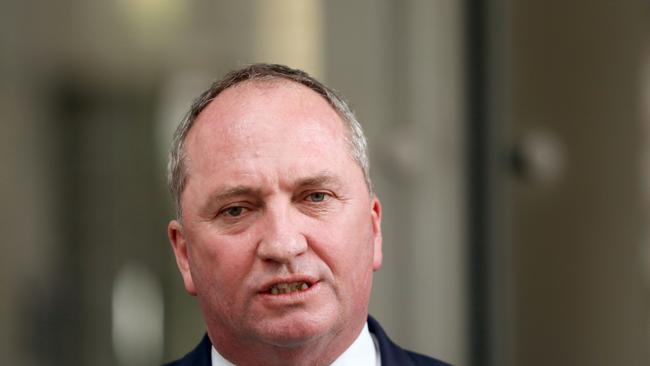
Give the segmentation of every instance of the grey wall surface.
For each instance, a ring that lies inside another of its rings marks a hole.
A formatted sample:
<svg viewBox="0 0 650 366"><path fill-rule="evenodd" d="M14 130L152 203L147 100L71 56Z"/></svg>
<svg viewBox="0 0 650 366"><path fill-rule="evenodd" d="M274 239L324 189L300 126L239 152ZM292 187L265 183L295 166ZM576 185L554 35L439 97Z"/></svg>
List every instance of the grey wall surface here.
<svg viewBox="0 0 650 366"><path fill-rule="evenodd" d="M649 163L643 155L647 144L647 122L641 118L641 103L643 56L648 40L647 26L650 10L647 2L627 1L507 1L508 16L504 18L507 32L502 33L506 64L501 65L508 97L502 114L505 146L516 143L528 150L519 174L508 177L510 184L502 206L507 215L510 259L508 292L510 334L508 338L507 365L645 365L649 363L648 287L644 280L647 263L647 235L648 209L645 184L641 176Z"/></svg>

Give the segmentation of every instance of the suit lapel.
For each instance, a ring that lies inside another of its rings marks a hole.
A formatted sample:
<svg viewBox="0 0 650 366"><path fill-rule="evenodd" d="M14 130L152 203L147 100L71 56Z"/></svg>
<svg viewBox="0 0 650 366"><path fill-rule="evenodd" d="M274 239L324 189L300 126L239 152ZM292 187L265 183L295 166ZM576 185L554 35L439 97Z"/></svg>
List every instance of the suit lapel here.
<svg viewBox="0 0 650 366"><path fill-rule="evenodd" d="M209 338L206 333L202 340L199 344L193 351L188 354L179 362L178 366L211 366L211 348L212 346Z"/></svg>
<svg viewBox="0 0 650 366"><path fill-rule="evenodd" d="M405 366L414 365L414 363L404 350L391 341L376 320L370 316L368 316L368 324L369 330L377 339L379 346L381 361L382 366Z"/></svg>

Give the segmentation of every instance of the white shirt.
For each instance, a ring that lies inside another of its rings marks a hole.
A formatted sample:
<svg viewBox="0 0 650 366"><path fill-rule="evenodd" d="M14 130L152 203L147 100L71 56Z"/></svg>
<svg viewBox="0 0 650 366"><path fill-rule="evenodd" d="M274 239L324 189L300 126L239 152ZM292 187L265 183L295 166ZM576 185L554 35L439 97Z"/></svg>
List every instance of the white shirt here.
<svg viewBox="0 0 650 366"><path fill-rule="evenodd" d="M360 334L355 340L330 366L381 366L381 362L378 344L374 336L369 332L367 322ZM211 353L212 366L236 366L218 354L213 345Z"/></svg>

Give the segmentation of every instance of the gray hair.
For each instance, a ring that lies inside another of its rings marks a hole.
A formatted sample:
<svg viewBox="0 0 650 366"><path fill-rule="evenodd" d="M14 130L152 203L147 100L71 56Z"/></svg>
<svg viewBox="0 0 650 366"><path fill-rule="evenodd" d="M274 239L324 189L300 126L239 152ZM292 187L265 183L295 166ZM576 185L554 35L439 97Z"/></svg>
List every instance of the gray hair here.
<svg viewBox="0 0 650 366"><path fill-rule="evenodd" d="M338 114L344 122L347 132L345 139L353 159L362 169L368 190L372 194L373 190L369 172L369 161L367 151L367 141L361 126L348 104L337 91L329 88L303 71L282 65L261 63L247 66L230 72L221 79L215 82L195 100L174 133L169 158L167 174L169 189L175 204L178 219L182 219L181 195L185 187L188 175L186 161L185 140L198 116L220 93L229 88L244 82L258 81L262 82L280 80L284 79L304 85L322 96Z"/></svg>

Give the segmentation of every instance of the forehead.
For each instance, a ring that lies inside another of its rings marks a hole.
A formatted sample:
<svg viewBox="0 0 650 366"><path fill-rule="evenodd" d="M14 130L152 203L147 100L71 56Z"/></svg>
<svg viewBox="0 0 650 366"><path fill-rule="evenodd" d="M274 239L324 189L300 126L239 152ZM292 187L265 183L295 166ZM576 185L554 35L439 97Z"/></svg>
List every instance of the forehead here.
<svg viewBox="0 0 650 366"><path fill-rule="evenodd" d="M221 132L228 132L234 129L243 129L251 127L274 129L285 127L286 122L305 121L313 127L329 127L339 129L345 126L337 113L321 95L301 84L286 80L271 80L269 81L251 81L240 83L225 90L214 99L199 115L188 137L205 134L208 129L213 130L217 129ZM305 126L295 125L296 128Z"/></svg>
<svg viewBox="0 0 650 366"><path fill-rule="evenodd" d="M291 81L274 80L264 81L245 82L227 89L214 99L199 115L187 137L185 146L188 159L187 164L190 172L198 168L202 162L212 165L217 160L228 160L252 157L262 154L291 155L290 147L302 146L309 150L344 150L349 156L346 142L347 130L339 115L322 96L302 85Z"/></svg>

